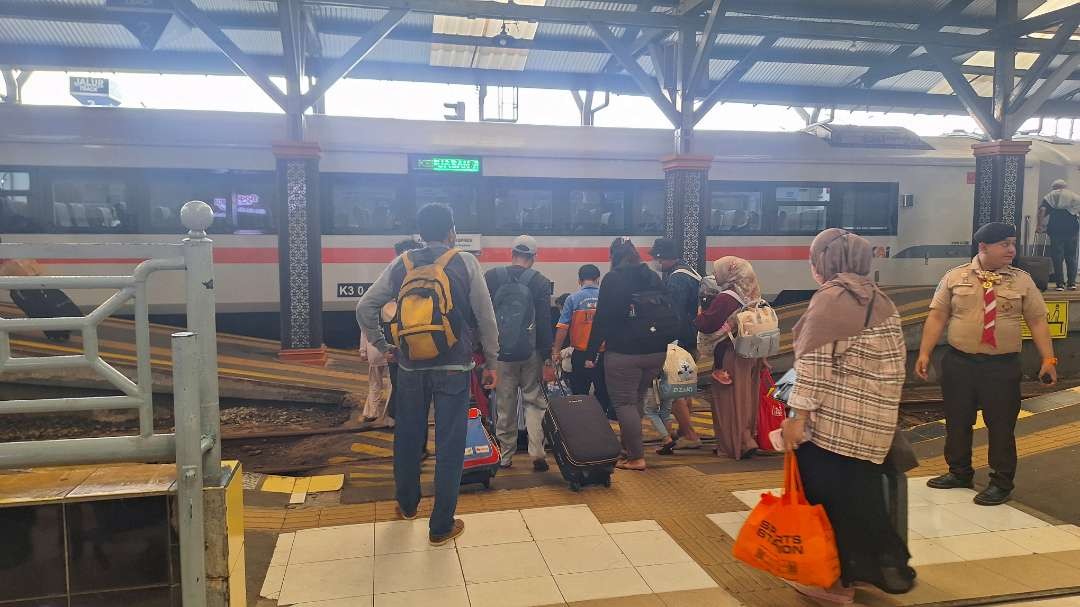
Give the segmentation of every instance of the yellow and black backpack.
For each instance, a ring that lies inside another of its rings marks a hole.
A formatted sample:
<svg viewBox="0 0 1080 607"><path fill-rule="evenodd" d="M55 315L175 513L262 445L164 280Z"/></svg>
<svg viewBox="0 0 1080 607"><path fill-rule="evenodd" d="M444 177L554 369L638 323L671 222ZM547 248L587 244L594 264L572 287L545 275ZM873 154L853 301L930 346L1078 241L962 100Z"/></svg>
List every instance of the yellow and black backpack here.
<svg viewBox="0 0 1080 607"><path fill-rule="evenodd" d="M402 258L406 272L397 300L397 315L391 326L392 338L407 359L417 361L431 360L449 352L458 340L458 315L454 311L450 280L445 271L446 266L460 250L451 248L430 264L417 266L408 252Z"/></svg>

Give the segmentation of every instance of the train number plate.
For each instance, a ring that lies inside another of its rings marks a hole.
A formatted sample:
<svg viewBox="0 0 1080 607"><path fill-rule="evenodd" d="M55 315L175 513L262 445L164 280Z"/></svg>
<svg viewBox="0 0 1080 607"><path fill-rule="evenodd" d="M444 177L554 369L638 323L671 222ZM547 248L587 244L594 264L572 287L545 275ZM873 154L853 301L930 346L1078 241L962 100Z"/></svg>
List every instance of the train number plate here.
<svg viewBox="0 0 1080 607"><path fill-rule="evenodd" d="M367 289L371 287L373 283L337 283L337 298L360 298L366 293Z"/></svg>

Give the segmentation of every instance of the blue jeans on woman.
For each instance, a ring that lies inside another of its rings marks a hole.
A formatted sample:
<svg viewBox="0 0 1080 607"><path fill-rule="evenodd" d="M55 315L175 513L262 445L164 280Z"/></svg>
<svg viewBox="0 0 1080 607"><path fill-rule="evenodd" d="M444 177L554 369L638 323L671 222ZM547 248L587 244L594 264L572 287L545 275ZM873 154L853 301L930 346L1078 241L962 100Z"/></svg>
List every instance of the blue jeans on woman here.
<svg viewBox="0 0 1080 607"><path fill-rule="evenodd" d="M416 513L421 497L420 475L422 458L426 442L430 403L434 402L436 451L435 474L435 502L429 525L431 535L443 535L452 531L463 468L469 400L469 371L409 370L402 367L398 370L393 452L394 473L397 503L404 514Z"/></svg>

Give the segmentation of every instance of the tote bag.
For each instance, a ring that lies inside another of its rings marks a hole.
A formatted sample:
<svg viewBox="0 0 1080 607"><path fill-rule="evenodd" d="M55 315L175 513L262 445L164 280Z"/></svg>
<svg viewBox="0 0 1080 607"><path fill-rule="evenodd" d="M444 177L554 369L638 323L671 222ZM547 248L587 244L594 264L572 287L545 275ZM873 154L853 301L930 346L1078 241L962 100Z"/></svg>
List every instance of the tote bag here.
<svg viewBox="0 0 1080 607"><path fill-rule="evenodd" d="M763 494L761 500L753 510L739 533L733 552L735 557L751 566L781 578L807 585L826 588L832 586L840 576L840 564L833 530L822 505L808 505L794 452L788 451L785 457L785 483L783 495L778 497L770 493Z"/></svg>
<svg viewBox="0 0 1080 607"><path fill-rule="evenodd" d="M775 385L769 367L763 364L760 372L759 391L759 408L757 422L757 441L760 449L764 451L773 451L773 446L769 436L771 432L780 428L785 417L785 405L774 397Z"/></svg>

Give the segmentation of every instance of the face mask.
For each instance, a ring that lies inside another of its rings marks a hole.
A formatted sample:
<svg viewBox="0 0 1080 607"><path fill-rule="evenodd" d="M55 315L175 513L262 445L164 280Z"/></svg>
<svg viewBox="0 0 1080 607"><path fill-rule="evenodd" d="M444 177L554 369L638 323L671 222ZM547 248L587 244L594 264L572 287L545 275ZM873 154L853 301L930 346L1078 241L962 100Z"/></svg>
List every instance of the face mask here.
<svg viewBox="0 0 1080 607"><path fill-rule="evenodd" d="M649 262L649 265L654 271L661 272L664 270L659 260L653 260Z"/></svg>

